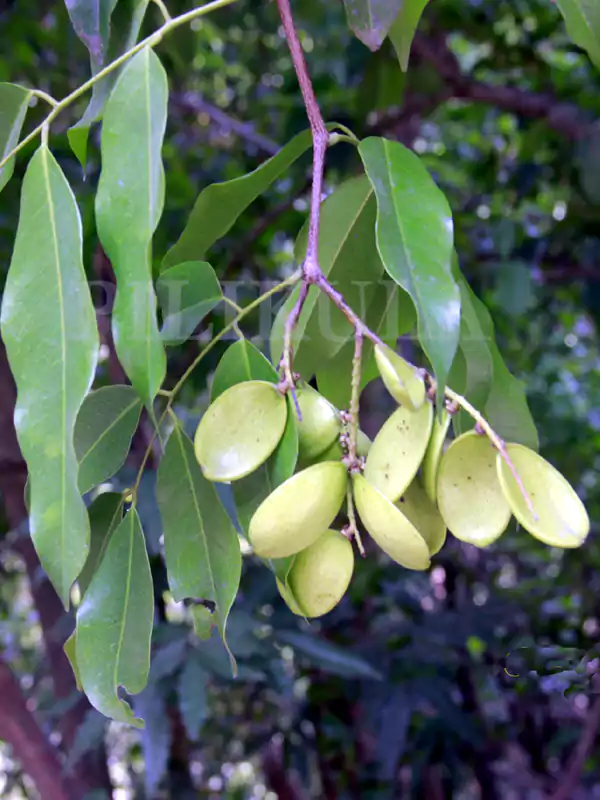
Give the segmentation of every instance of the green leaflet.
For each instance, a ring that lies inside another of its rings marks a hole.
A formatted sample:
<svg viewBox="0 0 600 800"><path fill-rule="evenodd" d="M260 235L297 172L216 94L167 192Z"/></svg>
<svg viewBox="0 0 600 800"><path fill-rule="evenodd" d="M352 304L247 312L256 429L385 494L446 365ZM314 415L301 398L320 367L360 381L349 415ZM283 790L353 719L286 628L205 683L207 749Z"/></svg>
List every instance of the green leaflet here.
<svg viewBox="0 0 600 800"><path fill-rule="evenodd" d="M365 175L345 181L322 205L319 245L319 264L327 278L359 316L363 317L377 289L377 284L383 271L383 265L377 251L375 236L376 207L371 186ZM294 368L307 380L332 359L352 336L353 330L343 313L325 295L312 286L294 332ZM270 344L272 361L276 363L281 358L285 320L296 300L301 287L297 287L279 310L273 325ZM306 251L308 224L299 233L295 249L297 262L302 262Z"/></svg>
<svg viewBox="0 0 600 800"><path fill-rule="evenodd" d="M408 67L411 45L421 16L427 4L428 0L403 0L400 10L389 31L388 35L395 49L402 70L406 72Z"/></svg>
<svg viewBox="0 0 600 800"><path fill-rule="evenodd" d="M195 203L186 226L179 239L167 253L163 261L163 269L183 262L202 259L210 247L219 239L226 234L243 211L260 195L264 192L302 155L311 147L312 141L310 131L304 131L296 136L274 156L262 164L252 172L227 182L211 184L202 191Z"/></svg>
<svg viewBox="0 0 600 800"><path fill-rule="evenodd" d="M357 37L361 41L372 51L379 50L394 20L400 11L402 4L405 0L344 0L349 27Z"/></svg>
<svg viewBox="0 0 600 800"><path fill-rule="evenodd" d="M198 325L204 318L222 299L222 289L212 266L206 262L186 262L164 271L157 281L156 290L163 317L162 338L165 345L175 345L183 343L191 336Z"/></svg>
<svg viewBox="0 0 600 800"><path fill-rule="evenodd" d="M493 323L486 306L475 295L462 274L457 272L463 300L463 313L475 325L477 320L482 339L487 345L492 367L492 380L482 405L477 407L500 437L507 441L523 444L537 451L540 447L536 428L527 404L524 384L510 373L495 341ZM473 420L465 415L458 415L452 420L457 434L473 427ZM474 368L466 361L466 384L468 388ZM469 353L461 347L465 361ZM479 345L479 358L482 358L482 345Z"/></svg>
<svg viewBox="0 0 600 800"><path fill-rule="evenodd" d="M215 602L214 618L226 646L225 633L227 618L238 589L241 573L241 553L237 534L222 505L213 484L205 479L195 458L193 444L178 425L171 434L158 470L157 498L164 529L165 553L169 584L175 601L191 597Z"/></svg>
<svg viewBox="0 0 600 800"><path fill-rule="evenodd" d="M11 152L18 143L20 132L25 119L29 102L31 98L31 91L15 84L0 83L0 162ZM10 159L0 170L0 192L4 187L12 175L14 168L14 159Z"/></svg>
<svg viewBox="0 0 600 800"><path fill-rule="evenodd" d="M557 0L558 7L565 20L567 31L572 40L580 47L586 50L590 58L596 67L600 69L600 6L596 0Z"/></svg>
<svg viewBox="0 0 600 800"><path fill-rule="evenodd" d="M81 596L84 596L99 565L112 535L122 520L123 516L123 498L121 494L114 492L107 492L98 495L88 509L90 524L90 550L84 566L77 580Z"/></svg>
<svg viewBox="0 0 600 800"><path fill-rule="evenodd" d="M117 290L112 319L113 332L117 354L132 384L149 409L165 376L166 358L156 319L156 299L152 283L150 254L152 238L162 212L164 197L164 174L161 156L167 109L167 83L164 69L151 49L145 48L129 62L118 81L106 106L102 134L102 167L96 199L96 214L99 237L114 269L117 281Z"/></svg>
<svg viewBox="0 0 600 800"><path fill-rule="evenodd" d="M279 375L272 365L258 349L245 338L237 341L226 350L215 370L211 390L211 402L214 402L226 390L239 383L252 380L261 380L276 383Z"/></svg>
<svg viewBox="0 0 600 800"><path fill-rule="evenodd" d="M76 420L74 435L74 443L79 465L78 483L81 494L85 494L98 484L115 474L124 463L130 448L132 438L138 425L141 409L141 402L133 387L125 385L115 385L101 388L90 393L85 399Z"/></svg>
<svg viewBox="0 0 600 800"><path fill-rule="evenodd" d="M136 510L131 508L114 532L77 612L76 645L76 659L83 688L91 704L100 712L113 719L131 724L136 727L143 727L143 721L134 716L129 705L118 697L119 685L132 695L141 692L146 685L150 662L150 643L153 624L154 607L152 578L142 529Z"/></svg>
<svg viewBox="0 0 600 800"><path fill-rule="evenodd" d="M69 661L76 682L76 686L79 691L82 691L82 687L76 657L76 631L73 631L69 637L68 637L63 646L63 650Z"/></svg>
<svg viewBox="0 0 600 800"><path fill-rule="evenodd" d="M408 333L414 328L416 320L414 305L406 292L395 283L389 280L380 280L377 285L376 292L364 318L367 326L391 347L395 348L398 337ZM333 359L327 362L317 374L317 382L320 392L338 408L347 409L350 403L352 367L354 352L354 340L350 339ZM363 357L361 375L361 389L374 379L379 377L379 371L375 360L373 344L366 339L363 343Z"/></svg>
<svg viewBox="0 0 600 800"><path fill-rule="evenodd" d="M61 170L46 146L41 146L32 159L24 178L19 225L3 298L1 319L2 333L18 392L15 422L19 442L29 470L31 535L41 562L64 604L68 606L70 589L86 559L89 547L89 524L86 510L78 489L78 465L73 442L75 419L94 378L99 342L95 315L82 263L81 221L74 196Z"/></svg>
<svg viewBox="0 0 600 800"><path fill-rule="evenodd" d="M72 5L85 6L95 5L95 13L82 31L93 31L96 24L99 32L101 47L89 47L82 35L78 33L90 51L91 73L95 76L102 68L132 47L136 42L149 0L98 0L99 5L83 0L79 2L75 1ZM71 148L85 170L87 158L87 148L89 131L92 124L100 119L106 102L121 70L115 70L93 85L92 96L81 120L66 132ZM72 12L70 14L77 31ZM77 19L83 15L78 11Z"/></svg>
<svg viewBox="0 0 600 800"><path fill-rule="evenodd" d="M453 274L459 286L461 295L461 328L459 345L464 361L464 373L459 391L478 409L483 409L491 391L494 377L493 357L490 348L494 341L493 326L487 324L482 325L474 304L479 302L459 269L458 258L455 253L453 260ZM457 435L473 427L473 419L465 412L461 410L453 416L453 428Z"/></svg>
<svg viewBox="0 0 600 800"><path fill-rule="evenodd" d="M458 345L460 330L460 292L452 275L453 231L452 215L446 199L416 155L399 143L371 136L360 143L359 151L377 198L378 211L376 231L378 248L387 273L411 295L417 311L419 340L435 372L438 402L441 408L446 380Z"/></svg>

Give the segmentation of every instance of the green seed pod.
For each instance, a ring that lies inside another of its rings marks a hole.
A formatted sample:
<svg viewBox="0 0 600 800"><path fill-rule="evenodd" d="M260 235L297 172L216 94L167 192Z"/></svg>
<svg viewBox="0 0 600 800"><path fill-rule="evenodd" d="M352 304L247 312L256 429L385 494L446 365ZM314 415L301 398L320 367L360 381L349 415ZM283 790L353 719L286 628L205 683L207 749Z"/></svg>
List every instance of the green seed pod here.
<svg viewBox="0 0 600 800"><path fill-rule="evenodd" d="M423 485L426 492L430 500L434 503L436 502L437 476L438 471L443 452L443 447L447 434L451 418L447 411L443 409L441 421L435 416L431 435L422 465Z"/></svg>
<svg viewBox="0 0 600 800"><path fill-rule="evenodd" d="M408 406L412 410L417 410L422 406L425 400L426 393L424 380L415 367L401 357L387 346L375 345L375 357L380 374L387 389L392 396L399 404Z"/></svg>
<svg viewBox="0 0 600 800"><path fill-rule="evenodd" d="M338 437L334 441L325 451L314 458L309 460L299 459L298 466L300 469L304 469L315 464L330 461L340 461L344 457L344 453Z"/></svg>
<svg viewBox="0 0 600 800"><path fill-rule="evenodd" d="M274 451L282 436L285 428L288 413L286 399L273 384L261 381L249 381L234 385L223 393L211 404L198 425L194 442L196 457L206 478L215 482L227 482L241 479L256 470Z"/></svg>
<svg viewBox="0 0 600 800"><path fill-rule="evenodd" d="M416 477L400 499L396 504L400 511L405 515L418 531L426 542L431 555L434 555L440 551L446 539L446 525L434 503L429 498L418 477Z"/></svg>
<svg viewBox="0 0 600 800"><path fill-rule="evenodd" d="M440 512L448 528L456 538L480 547L485 547L500 537L508 525L511 515L510 507L502 491L496 470L496 451L487 437L470 430L456 439L449 447L441 459L437 480L437 501Z"/></svg>
<svg viewBox="0 0 600 800"><path fill-rule="evenodd" d="M408 518L387 498L362 475L354 473L352 477L355 504L363 524L376 543L397 563L409 569L424 570L430 566L430 555L426 541Z"/></svg>
<svg viewBox="0 0 600 800"><path fill-rule="evenodd" d="M332 610L341 600L348 588L354 568L354 556L351 542L337 531L329 530L319 536L312 545L298 553L288 576L288 587L284 586L278 581L278 587L283 598L294 613L309 618L320 617Z"/></svg>
<svg viewBox="0 0 600 800"><path fill-rule="evenodd" d="M429 441L433 419L433 405L427 401L418 411L411 411L406 407L401 407L396 410L383 426L374 441L367 458L364 474L368 481L394 503L411 483L423 459Z"/></svg>
<svg viewBox="0 0 600 800"><path fill-rule="evenodd" d="M525 446L518 444L507 444L506 450L521 480L536 513L537 519L533 516L511 471L499 453L496 457L497 474L505 497L513 513L521 525L536 538L548 545L564 548L574 548L581 545L589 534L590 523L586 509L574 490L561 473L542 457Z"/></svg>
<svg viewBox="0 0 600 800"><path fill-rule="evenodd" d="M341 423L337 409L317 392L310 388L298 390L297 397L302 419L298 424L299 444L299 457L306 462L311 461L328 449L341 432Z"/></svg>
<svg viewBox="0 0 600 800"><path fill-rule="evenodd" d="M361 430L359 428L357 435L357 456L366 458L371 449L372 443L368 436Z"/></svg>
<svg viewBox="0 0 600 800"><path fill-rule="evenodd" d="M310 546L332 523L340 509L345 496L348 477L346 467L340 462L329 461L314 465L296 474L279 486L261 504L250 521L249 538L257 555L266 558L278 558L293 555Z"/></svg>

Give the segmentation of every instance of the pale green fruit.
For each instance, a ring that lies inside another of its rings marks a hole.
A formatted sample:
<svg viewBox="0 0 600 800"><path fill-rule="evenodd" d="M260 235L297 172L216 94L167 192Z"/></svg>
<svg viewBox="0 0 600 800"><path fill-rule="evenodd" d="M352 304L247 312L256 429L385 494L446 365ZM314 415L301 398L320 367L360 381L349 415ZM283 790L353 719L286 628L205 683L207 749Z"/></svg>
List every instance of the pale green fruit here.
<svg viewBox="0 0 600 800"><path fill-rule="evenodd" d="M445 408L442 412L441 422L436 414L434 421L431 435L422 465L423 486L430 500L434 503L436 502L437 486L437 475L451 418Z"/></svg>
<svg viewBox="0 0 600 800"><path fill-rule="evenodd" d="M310 388L297 390L297 398L302 418L298 423L298 435L299 457L303 460L309 462L328 449L339 435L341 430L341 423L338 410L321 395Z"/></svg>
<svg viewBox="0 0 600 800"><path fill-rule="evenodd" d="M387 498L362 475L354 473L352 477L353 483L353 494L357 510L366 529L377 544L397 563L409 569L424 570L430 566L430 554L426 541L408 518Z"/></svg>
<svg viewBox="0 0 600 800"><path fill-rule="evenodd" d="M196 457L206 478L216 482L227 482L241 479L256 470L274 451L284 432L288 413L286 399L273 384L262 381L249 381L234 385L223 393L209 407L199 423L196 433L194 443Z"/></svg>
<svg viewBox="0 0 600 800"><path fill-rule="evenodd" d="M416 477L400 499L396 504L399 509L410 521L426 541L430 554L434 555L440 551L446 539L446 525L434 503L429 498L418 477Z"/></svg>
<svg viewBox="0 0 600 800"><path fill-rule="evenodd" d="M348 477L346 467L340 462L330 462L316 464L296 474L279 486L261 504L250 521L249 538L257 555L267 558L278 558L293 555L310 546L332 523L340 509L345 496Z"/></svg>
<svg viewBox="0 0 600 800"><path fill-rule="evenodd" d="M415 367L401 357L387 346L375 345L375 356L379 372L388 391L399 404L408 406L412 410L417 410L424 404L426 393L424 380Z"/></svg>
<svg viewBox="0 0 600 800"><path fill-rule="evenodd" d="M354 570L354 556L351 542L337 531L327 530L312 545L297 554L289 574L287 588L278 580L278 587L282 596L292 611L296 614L310 618L320 617L332 610L341 600L348 588Z"/></svg>
<svg viewBox="0 0 600 800"><path fill-rule="evenodd" d="M507 444L506 450L518 474L529 497L538 518L534 518L510 469L499 453L496 457L497 472L503 492L513 513L521 525L535 537L546 544L563 548L574 548L580 546L588 535L590 526L589 517L583 504L564 476L542 457L525 446L518 444Z"/></svg>
<svg viewBox="0 0 600 800"><path fill-rule="evenodd" d="M433 419L433 408L431 402L427 402L417 411L412 411L404 406L397 409L382 427L375 439L367 457L364 474L368 481L394 503L411 483L423 459L429 441Z"/></svg>
<svg viewBox="0 0 600 800"><path fill-rule="evenodd" d="M276 584L280 595L290 610L295 614L302 617L306 617L308 616L299 606L297 601L289 587L276 577Z"/></svg>
<svg viewBox="0 0 600 800"><path fill-rule="evenodd" d="M511 515L511 510L501 488L496 471L496 451L488 438L471 431L457 438L449 447L441 459L437 480L437 501L440 512L448 528L456 538L480 547L485 547L500 537L508 525Z"/></svg>

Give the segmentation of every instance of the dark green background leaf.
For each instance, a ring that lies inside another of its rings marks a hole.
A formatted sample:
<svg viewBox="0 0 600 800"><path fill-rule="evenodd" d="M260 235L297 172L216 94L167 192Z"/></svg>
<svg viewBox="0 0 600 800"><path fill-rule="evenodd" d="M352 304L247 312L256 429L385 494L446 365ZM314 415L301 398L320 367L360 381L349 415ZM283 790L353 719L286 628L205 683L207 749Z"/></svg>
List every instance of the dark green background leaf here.
<svg viewBox="0 0 600 800"><path fill-rule="evenodd" d="M96 214L99 237L114 269L117 281L117 290L112 319L113 330L117 354L132 384L146 405L150 406L165 376L166 359L156 317L156 299L152 282L150 253L152 237L161 216L164 199L164 175L161 154L167 111L167 78L161 63L150 48L145 48L129 62L118 81L106 107L102 133L102 167L96 199Z"/></svg>
<svg viewBox="0 0 600 800"><path fill-rule="evenodd" d="M0 162L18 145L19 136L25 119L29 102L31 98L31 91L15 84L5 83L0 83ZM0 192L12 175L14 168L14 159L10 159L4 167L0 168Z"/></svg>
<svg viewBox="0 0 600 800"><path fill-rule="evenodd" d="M100 60L90 53L91 72L94 76L106 65L128 50L136 43L149 0L97 0L104 3L104 16L111 6L112 25L108 41L108 54L106 50L106 37L104 41ZM88 136L91 125L100 119L106 102L121 72L118 68L94 84L90 102L81 120L67 131L70 146L84 169L86 169Z"/></svg>
<svg viewBox="0 0 600 800"><path fill-rule="evenodd" d="M401 0L401 5L400 10L389 31L389 37L397 54L402 69L405 73L408 68L409 59L411 47L415 32L422 14L429 0Z"/></svg>
<svg viewBox="0 0 600 800"><path fill-rule="evenodd" d="M163 325L160 332L165 345L177 345L187 340L207 314L222 300L222 289L212 266L206 262L186 262L163 271L156 284L156 292L163 316Z"/></svg>
<svg viewBox="0 0 600 800"><path fill-rule="evenodd" d="M380 47L387 35L389 30L401 7L403 0L344 0L349 27L355 34L370 50L375 51Z"/></svg>
<svg viewBox="0 0 600 800"><path fill-rule="evenodd" d="M193 598L210 600L215 603L214 619L224 640L227 618L238 589L241 572L241 552L237 534L221 504L213 484L205 479L195 458L193 444L178 425L170 436L158 471L157 497L164 529L165 555L170 588L175 599Z"/></svg>
<svg viewBox="0 0 600 800"><path fill-rule="evenodd" d="M86 397L77 417L74 433L75 450L79 464L78 486L81 493L85 494L98 484L115 474L124 463L130 448L132 438L138 425L141 409L141 401L133 387L125 385L116 385L102 388L92 392Z"/></svg>
<svg viewBox="0 0 600 800"><path fill-rule="evenodd" d="M207 674L193 654L187 660L181 673L177 687L180 711L188 735L191 741L197 741L203 725L209 714L208 701L206 690L207 680Z"/></svg>
<svg viewBox="0 0 600 800"><path fill-rule="evenodd" d="M600 69L600 5L594 0L556 0L557 5L565 20L568 34L577 45L586 50L596 67Z"/></svg>
<svg viewBox="0 0 600 800"><path fill-rule="evenodd" d="M104 555L77 611L77 638L76 655L83 688L92 705L100 712L116 720L142 727L142 721L133 716L130 706L118 697L118 687L122 686L132 695L142 691L146 685L150 663L150 643L153 624L154 606L152 578L142 529L136 510L131 509L111 536Z"/></svg>
<svg viewBox="0 0 600 800"><path fill-rule="evenodd" d="M297 160L304 153L309 149L312 143L310 131L305 131L295 137L275 155L252 172L230 181L210 185L201 192L193 208L186 226L179 239L167 253L163 262L163 267L172 266L182 262L202 259L211 246L229 230L243 211Z"/></svg>
<svg viewBox="0 0 600 800"><path fill-rule="evenodd" d="M19 227L2 303L2 334L18 389L18 399L15 418L19 442L29 470L30 498L30 526L33 540L41 562L64 604L68 606L70 588L84 564L89 550L89 524L86 510L78 489L78 465L73 442L76 417L93 380L99 345L95 314L82 263L81 223L75 198L62 172L47 147L42 146L32 158L24 180Z"/></svg>
<svg viewBox="0 0 600 800"><path fill-rule="evenodd" d="M78 584L81 596L83 597L104 554L110 538L122 520L123 512L123 498L121 494L114 492L106 492L99 495L90 506L88 510L90 522L90 550L85 564L78 578Z"/></svg>
<svg viewBox="0 0 600 800"><path fill-rule="evenodd" d="M214 374L211 389L211 403L225 391L238 383L254 380L261 380L276 383L278 379L278 373L265 356L250 342L245 338L237 341L227 349L218 364Z"/></svg>

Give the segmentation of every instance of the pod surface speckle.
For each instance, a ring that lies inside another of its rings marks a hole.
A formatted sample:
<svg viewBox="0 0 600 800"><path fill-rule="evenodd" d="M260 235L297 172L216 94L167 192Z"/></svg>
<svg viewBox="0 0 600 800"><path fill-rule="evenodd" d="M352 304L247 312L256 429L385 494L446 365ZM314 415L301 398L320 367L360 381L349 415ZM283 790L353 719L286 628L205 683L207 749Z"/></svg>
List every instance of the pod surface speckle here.
<svg viewBox="0 0 600 800"><path fill-rule="evenodd" d="M581 545L589 532L590 523L586 509L574 490L562 474L540 455L520 444L506 444L506 450L531 500L538 519L534 518L509 467L498 453L497 458L497 473L503 490L512 511L519 523L535 537L548 545L565 548L573 548Z"/></svg>

